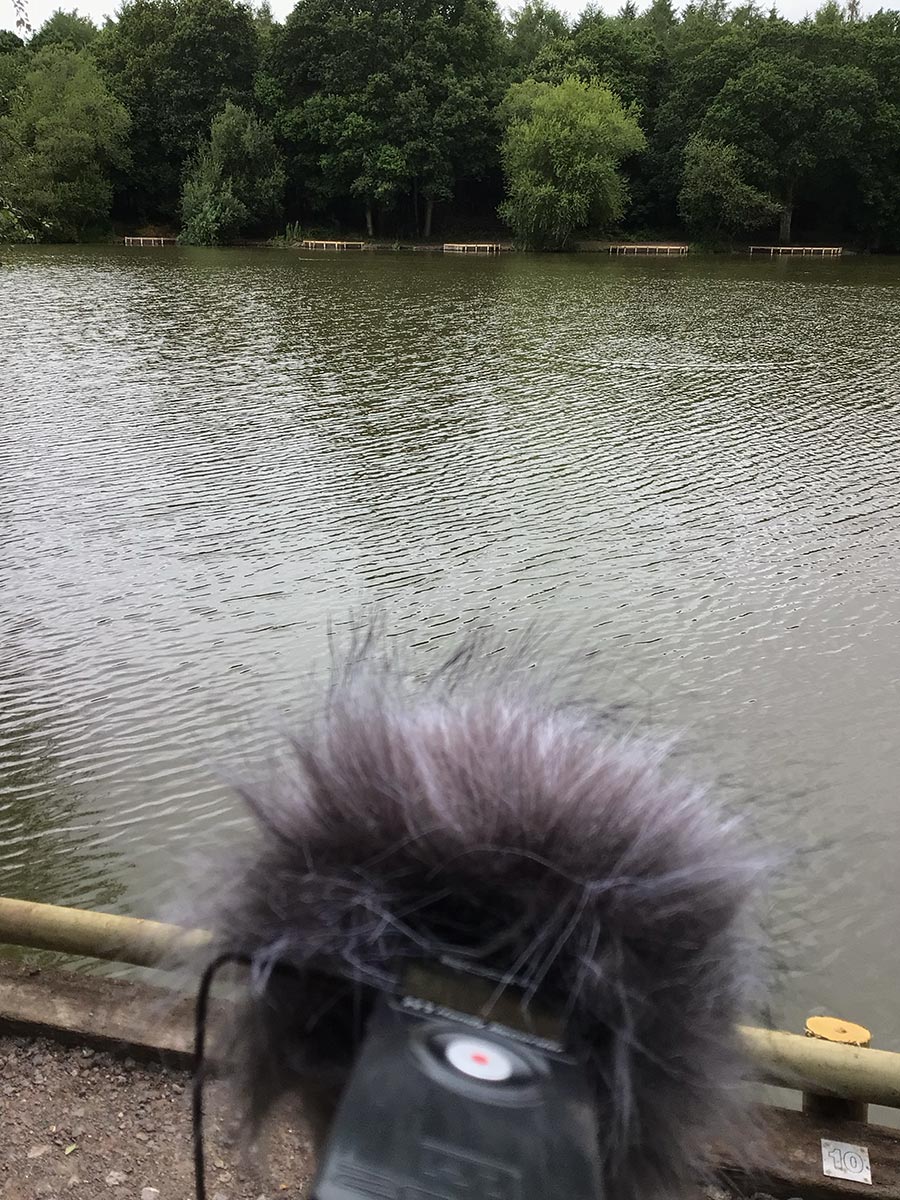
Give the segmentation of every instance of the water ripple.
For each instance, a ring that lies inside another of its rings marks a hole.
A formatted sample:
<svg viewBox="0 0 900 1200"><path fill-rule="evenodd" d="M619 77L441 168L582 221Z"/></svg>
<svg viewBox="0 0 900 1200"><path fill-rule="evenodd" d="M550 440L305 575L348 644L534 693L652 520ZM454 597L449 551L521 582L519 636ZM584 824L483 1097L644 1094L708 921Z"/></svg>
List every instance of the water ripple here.
<svg viewBox="0 0 900 1200"><path fill-rule="evenodd" d="M160 907L194 850L247 828L223 777L256 768L327 656L325 625L372 601L387 611L394 635L427 660L463 629L483 627L501 642L537 620L552 652L588 660L596 694L664 730L684 730L685 753L708 768L767 835L805 854L779 893L774 920L794 972L786 986L786 1020L827 1005L876 1027L879 1044L900 1043L889 949L897 907L896 818L900 496L897 491L900 273L890 260L822 263L504 257L497 261L188 250L136 251L112 248L6 250L0 274L0 493L5 549L0 565L0 891L150 915Z"/></svg>

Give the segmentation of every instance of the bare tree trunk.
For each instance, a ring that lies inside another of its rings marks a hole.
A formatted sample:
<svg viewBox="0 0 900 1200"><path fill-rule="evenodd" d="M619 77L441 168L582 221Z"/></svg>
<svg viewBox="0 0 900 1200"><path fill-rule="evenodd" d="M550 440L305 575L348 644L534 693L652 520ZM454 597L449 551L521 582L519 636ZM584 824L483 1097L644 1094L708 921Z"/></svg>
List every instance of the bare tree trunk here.
<svg viewBox="0 0 900 1200"><path fill-rule="evenodd" d="M786 201L783 206L780 216L779 240L782 245L786 245L790 243L793 211L793 205L792 201Z"/></svg>
<svg viewBox="0 0 900 1200"><path fill-rule="evenodd" d="M431 236L434 201L433 197L428 197L426 201L425 223L424 228L423 235L425 239L429 239Z"/></svg>
<svg viewBox="0 0 900 1200"><path fill-rule="evenodd" d="M418 180L414 176L412 184L412 194L413 206L414 224L416 237L418 237L420 230L419 207L419 195Z"/></svg>
<svg viewBox="0 0 900 1200"><path fill-rule="evenodd" d="M371 203L367 200L365 212L367 233L369 237L373 237L374 233L372 209Z"/></svg>

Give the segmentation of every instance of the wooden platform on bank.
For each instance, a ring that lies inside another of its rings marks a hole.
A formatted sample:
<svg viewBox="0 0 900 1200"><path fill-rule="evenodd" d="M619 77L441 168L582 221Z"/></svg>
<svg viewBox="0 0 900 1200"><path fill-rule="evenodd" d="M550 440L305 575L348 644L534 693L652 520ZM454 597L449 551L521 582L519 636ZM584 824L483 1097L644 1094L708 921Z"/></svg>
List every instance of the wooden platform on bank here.
<svg viewBox="0 0 900 1200"><path fill-rule="evenodd" d="M461 242L459 243L444 243L442 248L444 253L454 253L497 254L511 249L511 246L497 242Z"/></svg>
<svg viewBox="0 0 900 1200"><path fill-rule="evenodd" d="M360 251L365 249L366 245L365 241L353 241L326 239L304 239L301 244L302 248L313 250L321 250L342 251L355 250Z"/></svg>
<svg viewBox="0 0 900 1200"><path fill-rule="evenodd" d="M844 247L837 246L749 246L749 255L764 254L772 257L786 255L786 256L841 257Z"/></svg>
<svg viewBox="0 0 900 1200"><path fill-rule="evenodd" d="M609 245L608 254L625 255L686 255L689 251L689 246L685 244L657 243L623 243Z"/></svg>

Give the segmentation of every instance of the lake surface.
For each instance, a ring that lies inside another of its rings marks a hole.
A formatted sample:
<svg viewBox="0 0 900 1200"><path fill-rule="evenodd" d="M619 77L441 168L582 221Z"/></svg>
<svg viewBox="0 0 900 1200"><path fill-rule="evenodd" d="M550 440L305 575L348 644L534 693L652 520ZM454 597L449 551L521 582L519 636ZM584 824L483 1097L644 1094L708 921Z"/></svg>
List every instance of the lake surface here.
<svg viewBox="0 0 900 1200"><path fill-rule="evenodd" d="M393 635L427 666L465 630L484 629L499 647L532 623L546 632L544 655L581 661L594 694L657 731L681 733L686 758L793 858L773 894L770 921L783 967L772 1008L793 1028L811 1011L832 1010L873 1027L877 1045L899 1047L900 788L900 261L786 261L704 258L608 261L604 256L459 258L107 247L3 249L0 270L0 893L153 916L191 870L192 852L246 828L223 777L252 768L303 705L328 659L327 622L344 631L353 612L379 605Z"/></svg>

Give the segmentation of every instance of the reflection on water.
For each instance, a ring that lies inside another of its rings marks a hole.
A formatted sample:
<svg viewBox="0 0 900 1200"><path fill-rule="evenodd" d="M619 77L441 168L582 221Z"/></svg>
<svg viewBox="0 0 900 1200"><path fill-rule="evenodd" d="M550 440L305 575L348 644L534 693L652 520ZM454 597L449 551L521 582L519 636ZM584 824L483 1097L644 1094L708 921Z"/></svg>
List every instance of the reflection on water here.
<svg viewBox="0 0 900 1200"><path fill-rule="evenodd" d="M547 633L547 653L587 660L596 695L631 708L656 729L682 731L686 750L771 839L801 850L774 903L773 923L791 968L780 1015L795 1025L810 1007L832 1007L875 1028L878 1045L900 1044L892 941L898 903L896 811L900 500L897 484L900 268L891 260L810 262L505 257L492 261L231 251L50 248L6 251L0 273L0 499L4 528L0 578L0 892L152 914L197 846L245 827L221 771L252 768L327 657L326 623L373 601L386 611L394 634L428 662L463 629L488 628L497 642L536 621Z"/></svg>
<svg viewBox="0 0 900 1200"><path fill-rule="evenodd" d="M119 879L118 854L96 845L96 812L82 804L72 791L65 772L58 772L52 740L37 714L29 711L25 698L16 696L15 685L0 690L0 762L2 766L0 809L1 894L13 890L19 897L57 903L62 896L74 903L81 896L90 896L93 902L104 905L113 903L125 890Z"/></svg>

